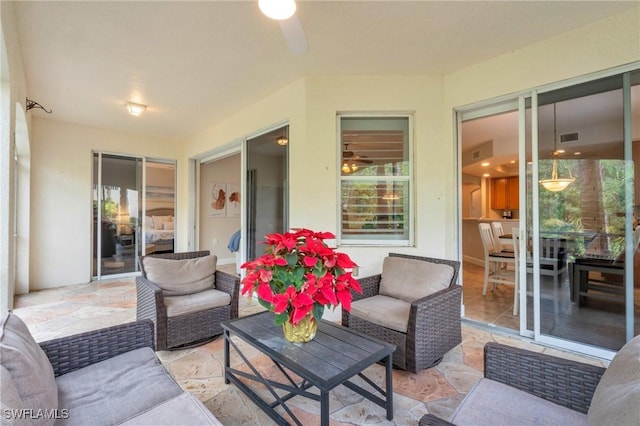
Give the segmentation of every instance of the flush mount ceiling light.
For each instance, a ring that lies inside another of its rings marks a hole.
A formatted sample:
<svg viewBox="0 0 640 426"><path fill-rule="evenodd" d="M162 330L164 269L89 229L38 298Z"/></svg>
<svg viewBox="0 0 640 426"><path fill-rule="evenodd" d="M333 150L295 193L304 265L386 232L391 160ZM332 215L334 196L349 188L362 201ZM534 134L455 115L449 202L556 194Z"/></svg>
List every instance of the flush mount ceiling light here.
<svg viewBox="0 0 640 426"><path fill-rule="evenodd" d="M145 105L132 102L128 102L127 104L127 108L129 113L134 116L139 116L146 110L147 106Z"/></svg>
<svg viewBox="0 0 640 426"><path fill-rule="evenodd" d="M263 14L272 19L277 20L284 20L290 18L295 13L296 9L296 5L295 0L259 0L258 3L259 7Z"/></svg>
<svg viewBox="0 0 640 426"><path fill-rule="evenodd" d="M276 139L277 144L281 146L284 146L288 144L288 138L284 136L281 136Z"/></svg>
<svg viewBox="0 0 640 426"><path fill-rule="evenodd" d="M565 150L557 150L556 125L556 105L554 102L554 151L551 155L554 157L552 165L552 173L550 179L539 180L539 183L546 189L551 192L561 192L576 180L572 176L569 168L569 178L559 178L557 170L558 159L559 155Z"/></svg>

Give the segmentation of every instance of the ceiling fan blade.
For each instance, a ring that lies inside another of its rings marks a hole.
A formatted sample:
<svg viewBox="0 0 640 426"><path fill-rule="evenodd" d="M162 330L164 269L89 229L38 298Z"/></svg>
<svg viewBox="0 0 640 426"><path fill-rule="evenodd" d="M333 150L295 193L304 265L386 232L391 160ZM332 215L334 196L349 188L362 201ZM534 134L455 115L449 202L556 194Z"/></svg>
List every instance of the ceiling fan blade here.
<svg viewBox="0 0 640 426"><path fill-rule="evenodd" d="M305 33L300 21L295 13L294 15L287 19L278 21L283 35L290 49L294 54L299 55L305 54L308 50L308 46Z"/></svg>

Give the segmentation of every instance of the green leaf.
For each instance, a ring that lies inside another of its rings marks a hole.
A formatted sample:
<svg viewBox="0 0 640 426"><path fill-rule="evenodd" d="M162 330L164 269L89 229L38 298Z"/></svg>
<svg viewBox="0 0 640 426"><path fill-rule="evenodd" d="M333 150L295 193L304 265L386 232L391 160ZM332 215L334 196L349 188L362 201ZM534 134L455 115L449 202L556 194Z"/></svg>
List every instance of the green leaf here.
<svg viewBox="0 0 640 426"><path fill-rule="evenodd" d="M316 302L315 304L314 302L313 310L312 310L314 318L317 320L315 321L320 321L322 318L324 312L325 306L320 304L321 303Z"/></svg>
<svg viewBox="0 0 640 426"><path fill-rule="evenodd" d="M288 319L289 316L288 313L284 312L285 313L277 314L275 316L275 324L279 326L280 326L285 323Z"/></svg>
<svg viewBox="0 0 640 426"><path fill-rule="evenodd" d="M271 303L267 302L262 299L261 300L258 296L258 300L259 304L270 311L273 311L273 307Z"/></svg>
<svg viewBox="0 0 640 426"><path fill-rule="evenodd" d="M287 260L289 267L294 268L296 266L298 259L297 253L289 253L284 256L285 259Z"/></svg>

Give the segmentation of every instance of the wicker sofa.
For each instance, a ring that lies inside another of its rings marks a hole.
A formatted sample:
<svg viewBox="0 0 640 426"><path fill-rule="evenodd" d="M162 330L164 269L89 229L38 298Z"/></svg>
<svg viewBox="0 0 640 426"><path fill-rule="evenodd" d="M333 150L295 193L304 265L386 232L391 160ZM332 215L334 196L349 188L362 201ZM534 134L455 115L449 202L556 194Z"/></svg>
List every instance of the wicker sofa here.
<svg viewBox="0 0 640 426"><path fill-rule="evenodd" d="M0 329L1 391L3 424L24 424L103 425L125 424L132 425L171 425L180 424L217 425L221 424L198 399L182 390L159 361L153 350L153 324L149 320L116 326L57 339L37 344L22 320L13 313L3 315Z"/></svg>
<svg viewBox="0 0 640 426"><path fill-rule="evenodd" d="M342 309L342 325L396 345L396 350L393 355L393 363L395 367L415 373L438 364L446 353L461 342L461 301L462 287L456 284L460 265L459 261L416 256L394 253L390 253L384 261L382 273L364 278L359 280L364 294L354 294L350 313Z"/></svg>
<svg viewBox="0 0 640 426"><path fill-rule="evenodd" d="M640 424L640 336L636 336L617 353L607 369L600 367L491 342L484 346L484 377L472 389L448 421L429 414L420 419L419 425L515 425L574 425L623 426Z"/></svg>
<svg viewBox="0 0 640 426"><path fill-rule="evenodd" d="M156 350L178 349L202 344L223 333L221 321L238 318L239 289L240 283L239 277L215 269L217 259L207 251L146 255L141 260L142 276L136 277L137 301L137 320L150 319L154 324ZM190 293L175 289L194 287L191 275L189 264L184 262L196 262L206 257L213 258L213 267L214 273L209 286L203 290L201 281L194 283L197 290ZM150 261L159 261L175 261L175 267L154 267L153 271L158 279L154 278ZM165 280L164 284L160 283L160 278ZM175 290L170 293L169 288Z"/></svg>

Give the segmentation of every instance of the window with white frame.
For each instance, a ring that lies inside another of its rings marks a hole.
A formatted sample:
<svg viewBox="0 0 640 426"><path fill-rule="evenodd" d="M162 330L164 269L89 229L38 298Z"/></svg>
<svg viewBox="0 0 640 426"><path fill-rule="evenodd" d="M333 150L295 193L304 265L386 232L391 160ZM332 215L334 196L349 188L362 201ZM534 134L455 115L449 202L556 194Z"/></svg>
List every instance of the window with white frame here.
<svg viewBox="0 0 640 426"><path fill-rule="evenodd" d="M412 200L412 162L411 158L412 136L411 116L407 115L362 116L362 115L338 115L340 154L340 228L339 232L341 244L396 245L410 245L412 241L412 216L411 212Z"/></svg>

